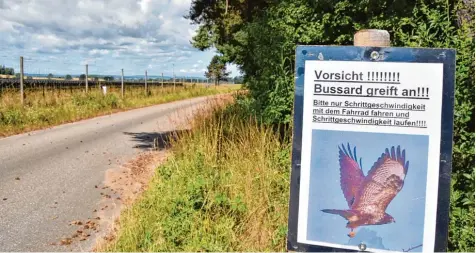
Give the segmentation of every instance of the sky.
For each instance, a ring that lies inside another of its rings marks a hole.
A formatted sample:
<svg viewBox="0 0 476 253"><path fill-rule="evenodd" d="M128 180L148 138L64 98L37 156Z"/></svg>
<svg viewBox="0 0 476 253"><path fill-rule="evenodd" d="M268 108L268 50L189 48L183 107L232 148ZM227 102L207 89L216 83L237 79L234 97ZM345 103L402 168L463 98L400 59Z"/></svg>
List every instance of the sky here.
<svg viewBox="0 0 476 253"><path fill-rule="evenodd" d="M399 251L403 249L407 249L423 244L423 228L424 222L428 151L428 136L420 135L410 135L319 130L313 130L309 200L308 229L307 239L311 240L344 245L357 245L361 239L370 248L376 248ZM368 176L368 171L386 149L399 145L406 152L406 159L410 164L403 188L390 203L386 212L394 217L395 223L380 225L359 227L356 231L356 237L351 239L347 235L350 231L346 226L347 221L339 215L324 213L321 209L332 209L347 210L348 207L340 186L339 145L343 143L345 147L349 143L352 151L355 145L357 159L362 158L362 164L364 176ZM422 250L419 248L414 251Z"/></svg>
<svg viewBox="0 0 476 253"><path fill-rule="evenodd" d="M24 73L46 74L51 73L59 75L84 73L87 63L89 74L110 75L119 75L123 67L125 75L143 75L147 69L149 76L163 74L170 77L175 71L175 76L190 76L203 77L209 62L215 53L213 49L202 52L192 47L190 42L198 27L190 24L192 22L182 17L188 13L191 0L0 0L0 64L15 68L15 72L19 71L19 57L24 56ZM235 66L228 66L231 76L240 75Z"/></svg>

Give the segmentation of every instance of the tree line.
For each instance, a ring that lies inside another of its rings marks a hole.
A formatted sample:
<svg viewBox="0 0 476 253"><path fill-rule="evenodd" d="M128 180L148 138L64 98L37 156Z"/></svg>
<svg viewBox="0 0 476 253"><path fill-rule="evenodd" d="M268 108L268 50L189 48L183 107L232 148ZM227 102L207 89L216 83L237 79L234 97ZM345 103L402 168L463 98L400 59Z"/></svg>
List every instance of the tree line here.
<svg viewBox="0 0 476 253"><path fill-rule="evenodd" d="M6 67L3 65L1 66L0 67L0 75L15 75L15 73L14 68L10 68Z"/></svg>
<svg viewBox="0 0 476 253"><path fill-rule="evenodd" d="M227 63L234 63L244 75L244 83L249 92L246 105L264 124L277 125L291 125L294 93L294 79L295 49L297 45L353 45L353 36L358 30L371 28L387 30L390 34L392 46L405 47L455 48L457 52L456 73L455 111L454 132L453 178L449 243L449 251L474 251L474 195L475 189L474 154L474 93L475 89L474 80L474 0L324 0L320 1L304 0L232 0L222 1L194 0L186 17L200 28L192 40L193 47L201 50L216 49L219 54L211 60L217 68L209 68L208 72L226 75L223 66Z"/></svg>

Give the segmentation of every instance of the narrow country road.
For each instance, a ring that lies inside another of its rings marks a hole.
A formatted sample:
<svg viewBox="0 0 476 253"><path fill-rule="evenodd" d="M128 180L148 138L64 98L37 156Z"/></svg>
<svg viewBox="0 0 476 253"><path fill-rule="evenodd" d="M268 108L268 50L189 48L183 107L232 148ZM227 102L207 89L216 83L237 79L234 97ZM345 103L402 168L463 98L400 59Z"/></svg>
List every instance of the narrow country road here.
<svg viewBox="0 0 476 253"><path fill-rule="evenodd" d="M99 209L99 204L103 197L96 188L105 180L105 172L112 167L118 167L137 156L141 152L146 151L153 146L153 139L163 133L177 130L186 118L194 114L211 97L202 97L128 111L63 125L47 129L0 139L0 251L89 251L94 243L94 235L80 242L68 245L59 243L61 239L70 236L79 228L69 224L75 220L87 220L95 217L94 210Z"/></svg>

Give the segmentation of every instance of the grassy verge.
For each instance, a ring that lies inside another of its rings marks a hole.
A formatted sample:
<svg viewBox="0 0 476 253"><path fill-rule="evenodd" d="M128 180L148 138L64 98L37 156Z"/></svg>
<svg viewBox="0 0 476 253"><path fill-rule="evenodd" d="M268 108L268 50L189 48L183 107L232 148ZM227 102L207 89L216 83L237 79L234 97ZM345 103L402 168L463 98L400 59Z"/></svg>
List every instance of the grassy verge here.
<svg viewBox="0 0 476 253"><path fill-rule="evenodd" d="M121 98L120 89L111 89L105 97L99 89L93 89L87 94L80 90L58 89L43 91L42 89L26 91L25 106L21 106L20 102L20 98L17 91L3 91L0 97L0 137L3 137L24 132L89 118L120 111L179 100L194 97L224 93L236 90L241 86L220 86L207 88L202 86L184 87L171 88L151 87L148 95L146 95L143 88L128 88L125 92L124 98Z"/></svg>
<svg viewBox="0 0 476 253"><path fill-rule="evenodd" d="M97 250L120 252L155 251L270 251L285 252L287 227L290 155L291 148L289 136L281 139L269 128L259 125L252 119L247 117L248 113L235 104L223 109L216 109L211 114L203 115L195 121L191 132L182 133L173 145L173 156L164 164L158 167L149 187L139 200L121 214L115 239L106 244L101 244ZM469 207L469 211L463 209L451 211L450 239L460 235L458 249L470 249L466 252L474 252L474 209ZM453 202L464 193L453 187L451 201ZM448 250L454 250L454 246L450 246ZM455 220L463 221L456 224Z"/></svg>
<svg viewBox="0 0 476 253"><path fill-rule="evenodd" d="M148 188L137 202L123 212L118 224L119 228L115 239L107 245L101 245L97 251L126 251L130 252L143 251L285 251L285 241L287 229L287 221L290 150L288 137L284 143L269 129L260 126L251 118L245 120L236 104L226 108L216 109L210 114L204 115L194 121L192 131L181 134L173 147L173 156L164 164L158 168Z"/></svg>

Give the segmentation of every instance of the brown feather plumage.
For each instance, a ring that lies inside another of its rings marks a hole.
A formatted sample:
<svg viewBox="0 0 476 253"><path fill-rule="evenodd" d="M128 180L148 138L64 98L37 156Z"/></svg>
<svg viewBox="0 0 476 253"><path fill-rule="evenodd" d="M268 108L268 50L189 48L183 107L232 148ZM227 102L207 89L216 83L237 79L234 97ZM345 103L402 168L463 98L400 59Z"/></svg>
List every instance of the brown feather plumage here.
<svg viewBox="0 0 476 253"><path fill-rule="evenodd" d="M387 207L400 191L403 187L409 164L405 159L405 150L401 151L398 145L397 150L392 146L391 151L387 150L382 154L369 171L367 176L364 176L357 161L355 147L353 153L348 144L347 150L343 145L339 149L340 158L341 186L345 198L348 203L349 210L324 209L323 212L340 215L348 220L347 227L351 229L349 236L356 235L353 231L357 227L365 225L380 225L395 222L394 218L385 212Z"/></svg>

